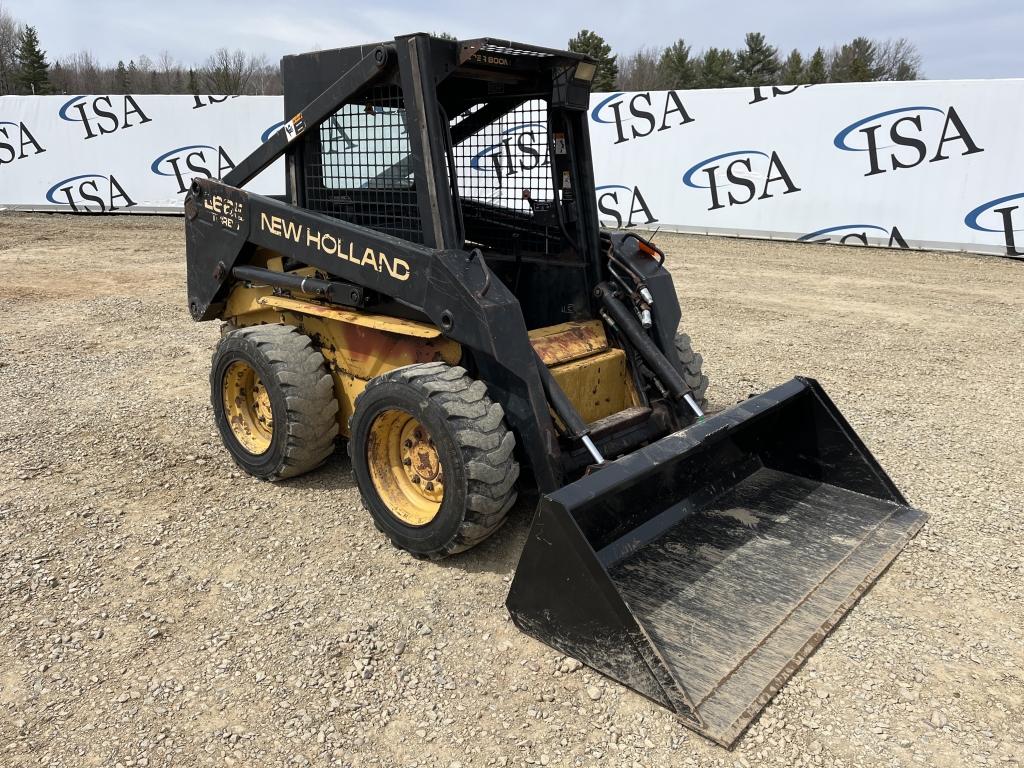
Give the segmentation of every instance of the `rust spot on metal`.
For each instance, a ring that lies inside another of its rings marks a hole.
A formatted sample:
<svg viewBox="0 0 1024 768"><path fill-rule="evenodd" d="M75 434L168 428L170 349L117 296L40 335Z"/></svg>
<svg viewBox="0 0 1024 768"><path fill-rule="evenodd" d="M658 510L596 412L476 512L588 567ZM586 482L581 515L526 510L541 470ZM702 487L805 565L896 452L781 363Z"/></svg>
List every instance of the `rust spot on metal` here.
<svg viewBox="0 0 1024 768"><path fill-rule="evenodd" d="M540 329L530 332L530 340L535 350L546 365L551 366L579 359L607 349L608 344L602 323L597 321L567 323Z"/></svg>

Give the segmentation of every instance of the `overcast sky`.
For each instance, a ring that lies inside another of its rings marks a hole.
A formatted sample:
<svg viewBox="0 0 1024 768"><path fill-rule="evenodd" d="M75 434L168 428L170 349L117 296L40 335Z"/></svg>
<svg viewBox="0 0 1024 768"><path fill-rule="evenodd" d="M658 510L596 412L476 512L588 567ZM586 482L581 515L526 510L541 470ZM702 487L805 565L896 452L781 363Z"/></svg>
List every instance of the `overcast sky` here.
<svg viewBox="0 0 1024 768"><path fill-rule="evenodd" d="M618 53L628 53L643 45L663 47L681 36L697 50L710 46L740 48L745 31L763 31L783 56L794 47L806 52L820 45L827 48L860 35L876 38L906 37L918 45L928 78L1024 77L1024 0L847 0L843 3L820 0L677 2L552 2L548 0L520 0L467 3L406 0L357 3L323 0L214 0L206 2L148 2L137 0L0 0L1 4L23 22L36 26L50 60L86 48L104 62L127 61L144 53L154 59L164 49L186 64L201 63L211 51L221 46L265 53L273 61L288 53L377 41L414 31L445 31L459 38L490 36L561 48L583 26L601 33Z"/></svg>

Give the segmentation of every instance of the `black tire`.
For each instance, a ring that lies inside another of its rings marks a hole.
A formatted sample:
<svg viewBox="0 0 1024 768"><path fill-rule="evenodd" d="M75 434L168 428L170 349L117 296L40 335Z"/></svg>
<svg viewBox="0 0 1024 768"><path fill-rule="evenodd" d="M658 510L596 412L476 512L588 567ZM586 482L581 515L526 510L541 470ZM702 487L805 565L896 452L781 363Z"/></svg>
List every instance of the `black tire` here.
<svg viewBox="0 0 1024 768"><path fill-rule="evenodd" d="M338 431L338 405L334 392L334 385L323 356L313 345L310 338L289 325L269 324L230 330L223 336L214 352L210 377L212 402L217 426L223 441L236 463L247 473L261 479L274 481L298 476L321 465L333 452ZM271 416L269 447L259 452L250 451L240 440L230 422L225 394L225 377L236 363L249 366L258 378L269 397Z"/></svg>
<svg viewBox="0 0 1024 768"><path fill-rule="evenodd" d="M687 334L679 333L675 339L675 345L682 368L683 379L691 394L702 410L706 410L707 406L706 393L709 383L708 377L702 370L703 359L701 354L694 352L691 340Z"/></svg>
<svg viewBox="0 0 1024 768"><path fill-rule="evenodd" d="M364 502L378 529L389 537L393 545L420 557L437 559L469 549L484 540L503 524L516 498L515 485L520 468L514 457L515 437L507 428L501 406L489 399L484 384L469 377L463 368L437 362L402 367L372 380L355 401L348 448L355 477ZM431 520L417 526L401 518L389 507L375 483L370 454L380 450L378 446L391 414L409 415L424 427L443 474L443 497Z"/></svg>

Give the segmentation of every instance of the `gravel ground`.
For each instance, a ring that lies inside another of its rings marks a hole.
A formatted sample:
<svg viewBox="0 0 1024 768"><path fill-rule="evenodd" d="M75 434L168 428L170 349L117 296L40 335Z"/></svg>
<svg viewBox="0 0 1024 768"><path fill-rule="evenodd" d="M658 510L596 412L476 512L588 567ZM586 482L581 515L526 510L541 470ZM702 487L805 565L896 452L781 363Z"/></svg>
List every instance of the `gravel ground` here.
<svg viewBox="0 0 1024 768"><path fill-rule="evenodd" d="M705 356L714 410L801 373L817 377L911 501L932 514L925 529L729 753L693 734L653 705L517 632L502 605L531 514L525 503L497 535L472 552L438 564L415 560L389 547L364 514L342 454L314 474L274 486L241 476L219 443L208 402L208 366L218 327L191 322L185 309L182 221L176 218L101 218L0 214L0 551L0 766L521 766L1020 765L1024 760L1024 461L1021 408L1024 399L1024 265L993 258L660 235L681 292L685 326Z"/></svg>

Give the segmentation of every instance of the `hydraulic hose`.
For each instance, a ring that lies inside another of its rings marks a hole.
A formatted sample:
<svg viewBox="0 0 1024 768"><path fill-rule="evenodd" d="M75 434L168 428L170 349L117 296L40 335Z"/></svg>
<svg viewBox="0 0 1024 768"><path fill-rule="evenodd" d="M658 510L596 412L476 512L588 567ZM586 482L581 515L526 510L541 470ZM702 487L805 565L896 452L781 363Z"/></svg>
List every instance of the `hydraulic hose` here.
<svg viewBox="0 0 1024 768"><path fill-rule="evenodd" d="M535 358L540 373L542 384L551 406L565 426L569 436L580 440L587 449L596 464L602 464L605 460L589 436L589 427L580 415L543 360L535 353Z"/></svg>
<svg viewBox="0 0 1024 768"><path fill-rule="evenodd" d="M614 288L610 283L604 282L597 286L596 294L607 314L663 385L673 399L684 400L698 418L703 418L704 414L694 399L681 375L644 331L633 313L614 295Z"/></svg>

